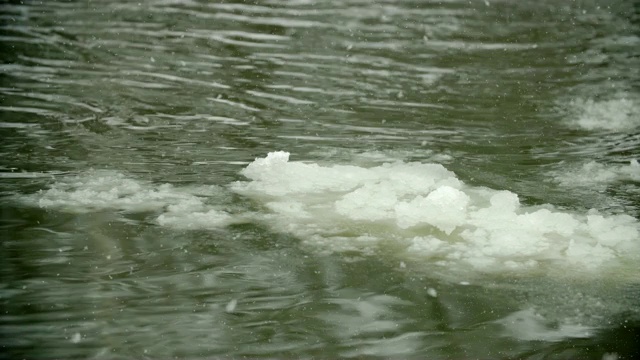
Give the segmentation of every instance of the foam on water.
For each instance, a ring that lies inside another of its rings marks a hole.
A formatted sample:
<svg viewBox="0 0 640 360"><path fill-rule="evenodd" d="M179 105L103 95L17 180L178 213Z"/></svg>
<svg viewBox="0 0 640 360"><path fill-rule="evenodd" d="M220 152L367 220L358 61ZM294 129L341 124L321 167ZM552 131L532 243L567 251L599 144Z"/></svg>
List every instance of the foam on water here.
<svg viewBox="0 0 640 360"><path fill-rule="evenodd" d="M580 129L593 130L623 131L640 127L640 104L638 99L625 94L622 94L616 98L607 100L598 100L579 98L572 100L569 104L569 108L572 114L569 124Z"/></svg>
<svg viewBox="0 0 640 360"><path fill-rule="evenodd" d="M377 247L390 245L409 258L438 265L453 271L461 269L484 272L556 271L565 275L570 268L574 273L593 274L618 268L627 262L637 260L640 253L640 223L629 215L604 215L595 210L582 214L560 210L550 205L538 206L522 205L516 193L466 185L442 165L395 162L369 168L346 165L321 166L317 164L289 161L289 152L272 152L248 165L242 172L250 181L232 183L232 190L263 203L266 209L261 218L276 231L292 233L306 243L330 252L354 250L371 253Z"/></svg>
<svg viewBox="0 0 640 360"><path fill-rule="evenodd" d="M505 330L505 335L526 341L559 341L568 338L586 338L593 335L594 329L591 327L579 324L564 323L556 324L547 320L533 309L529 308L512 313L505 317L494 322L503 326Z"/></svg>
<svg viewBox="0 0 640 360"><path fill-rule="evenodd" d="M578 186L585 187L594 187L599 188L620 181L629 181L640 182L640 165L636 159L630 161L628 165L603 164L593 161L586 163L579 167L569 168L560 172L554 172L552 174L556 182L563 186L572 187Z"/></svg>
<svg viewBox="0 0 640 360"><path fill-rule="evenodd" d="M214 228L226 225L233 220L230 215L207 203L207 199L217 195L221 190L215 186L209 186L176 188L170 184L155 185L150 183L130 178L119 172L104 170L91 170L84 173L68 177L62 177L48 189L37 194L36 202L40 207L74 213L84 213L108 210L117 210L131 213L152 212L156 213L161 212L156 221L159 225L177 228Z"/></svg>

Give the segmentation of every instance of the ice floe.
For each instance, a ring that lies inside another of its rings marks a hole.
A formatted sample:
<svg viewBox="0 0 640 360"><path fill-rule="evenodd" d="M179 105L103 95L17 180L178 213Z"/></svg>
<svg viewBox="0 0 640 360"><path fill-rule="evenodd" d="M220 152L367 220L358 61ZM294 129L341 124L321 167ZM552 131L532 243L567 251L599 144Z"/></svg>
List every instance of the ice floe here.
<svg viewBox="0 0 640 360"><path fill-rule="evenodd" d="M640 248L640 223L632 216L600 214L596 209L585 213L564 211L551 205L533 206L522 204L516 193L466 185L442 165L434 164L394 162L368 168L349 165L322 165L289 160L287 152L272 152L248 165L242 172L249 180L232 184L233 191L256 200L266 207L261 219L276 231L292 233L304 242L328 251L371 251L372 247L392 243L394 247L404 248L405 256L453 269L462 267L481 272L562 270L568 267L592 272L619 265L632 258L637 259Z"/></svg>

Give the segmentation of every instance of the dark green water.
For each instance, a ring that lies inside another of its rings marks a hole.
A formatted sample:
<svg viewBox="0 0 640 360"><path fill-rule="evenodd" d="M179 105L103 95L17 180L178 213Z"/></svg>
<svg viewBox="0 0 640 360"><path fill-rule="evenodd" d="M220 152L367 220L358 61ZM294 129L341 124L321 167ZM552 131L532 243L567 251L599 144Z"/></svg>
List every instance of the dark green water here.
<svg viewBox="0 0 640 360"><path fill-rule="evenodd" d="M0 1L0 358L228 358L569 359L631 359L639 353L640 335L640 165L640 7L635 1L364 1L113 1ZM415 208L435 207L430 225L403 226L413 214L407 197L425 178L396 164L440 164L455 174L443 202ZM543 206L559 217L519 218L492 206L496 220L475 208L489 202L484 187L518 194L522 213L532 213ZM279 149L290 153L290 163L266 175L263 183L240 172L253 161ZM342 182L364 177L358 188L373 190L361 198L343 196ZM416 236L448 243L433 251L411 246ZM389 174L372 176L363 169L382 169L382 163L395 164ZM253 189L239 189L253 179Z"/></svg>

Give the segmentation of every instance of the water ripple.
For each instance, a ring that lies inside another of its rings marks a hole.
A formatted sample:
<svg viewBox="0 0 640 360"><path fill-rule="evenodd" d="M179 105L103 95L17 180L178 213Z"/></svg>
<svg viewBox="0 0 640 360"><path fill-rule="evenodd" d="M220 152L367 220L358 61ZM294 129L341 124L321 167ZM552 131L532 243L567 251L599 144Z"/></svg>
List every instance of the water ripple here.
<svg viewBox="0 0 640 360"><path fill-rule="evenodd" d="M359 357L455 358L540 357L555 350L572 348L571 358L602 358L596 339L564 340L566 326L580 322L598 329L617 313L638 313L634 263L625 274L602 275L602 284L568 284L554 277L514 280L501 272L483 284L435 282L434 278L451 278L449 267L440 274L418 270L431 262L398 262L392 232L380 235L386 245L374 253L350 250L336 257L309 246L309 236L295 232L296 223L275 217L261 225L254 217L283 207L264 197L253 199L227 191L244 176L239 172L256 157L287 148L303 164L324 168L344 164L367 169L401 161L414 164L443 163L472 189L493 188L516 194L524 208L549 203L566 212L638 215L638 84L640 66L637 6L630 0L540 1L453 0L439 1L404 0L275 0L210 2L197 0L5 1L0 6L0 188L3 237L0 294L3 304L0 345L9 358L277 357L324 358ZM105 187L105 179L77 191L58 191L61 202L70 194L96 212L70 214L19 199L51 196L63 177L73 189L83 184L72 174L115 172L144 186L126 193ZM328 233L340 247L345 237L376 234L378 223L341 230L323 214L301 220L298 228ZM369 210L384 199L385 192L374 192L361 208ZM313 212L326 200L327 194L307 199ZM134 212L131 207L152 197L157 205ZM226 214L247 214L242 222L226 224ZM499 263L518 264L518 256L505 256ZM505 235L497 235L505 244L518 246ZM195 204L202 208L194 213L184 210ZM96 206L107 199L118 206ZM524 322L507 322L524 313ZM580 241L567 240L569 250ZM276 219L283 229L272 230Z"/></svg>

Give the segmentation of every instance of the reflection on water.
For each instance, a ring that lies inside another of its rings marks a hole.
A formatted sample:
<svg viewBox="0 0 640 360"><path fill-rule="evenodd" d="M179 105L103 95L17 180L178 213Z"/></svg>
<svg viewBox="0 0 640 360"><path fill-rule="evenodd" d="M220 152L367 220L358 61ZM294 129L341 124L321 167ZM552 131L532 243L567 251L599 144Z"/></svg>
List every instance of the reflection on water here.
<svg viewBox="0 0 640 360"><path fill-rule="evenodd" d="M1 227L0 345L8 358L206 357L211 356L358 358L630 358L638 351L639 313L637 270L640 128L638 6L632 1L396 1L297 1L217 2L182 0L15 2L0 3L0 161ZM278 150L290 151L293 162L269 176L243 170L256 159ZM424 175L410 174L410 167L449 170L448 182L430 188ZM367 175L387 166L387 177Z"/></svg>

